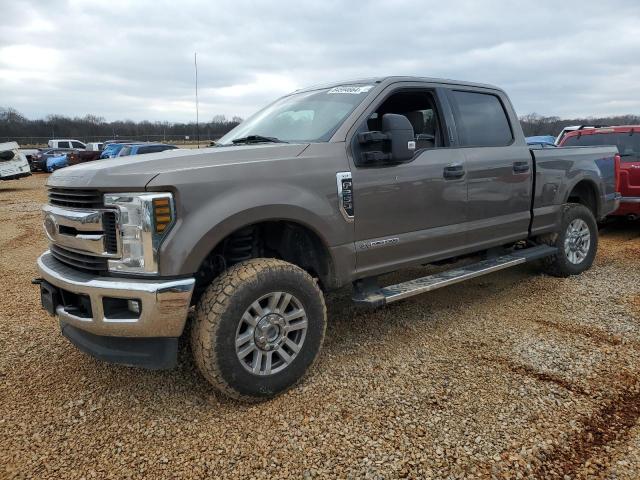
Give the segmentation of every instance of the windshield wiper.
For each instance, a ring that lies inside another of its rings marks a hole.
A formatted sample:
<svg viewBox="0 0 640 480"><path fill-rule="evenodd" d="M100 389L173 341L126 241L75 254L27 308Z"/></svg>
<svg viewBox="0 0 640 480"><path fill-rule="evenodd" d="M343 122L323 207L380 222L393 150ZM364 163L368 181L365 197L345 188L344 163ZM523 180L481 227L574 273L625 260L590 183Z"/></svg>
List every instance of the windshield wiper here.
<svg viewBox="0 0 640 480"><path fill-rule="evenodd" d="M239 138L232 140L232 144L240 144L261 143L289 143L279 139L275 137L270 137L258 135L250 135L248 136Z"/></svg>

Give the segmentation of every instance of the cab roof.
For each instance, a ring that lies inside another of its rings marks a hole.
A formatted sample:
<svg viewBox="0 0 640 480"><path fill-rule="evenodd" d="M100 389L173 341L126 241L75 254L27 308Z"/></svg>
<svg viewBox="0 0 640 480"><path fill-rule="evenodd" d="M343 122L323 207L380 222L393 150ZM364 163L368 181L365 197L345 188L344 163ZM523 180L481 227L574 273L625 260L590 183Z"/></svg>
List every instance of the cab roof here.
<svg viewBox="0 0 640 480"><path fill-rule="evenodd" d="M492 85L479 83L439 78L412 76L388 76L384 77L373 77L318 84L297 90L293 93L297 93L341 86L357 84L371 84L385 88L389 84L401 82L414 82L435 83L451 85L489 89L503 92L501 88Z"/></svg>

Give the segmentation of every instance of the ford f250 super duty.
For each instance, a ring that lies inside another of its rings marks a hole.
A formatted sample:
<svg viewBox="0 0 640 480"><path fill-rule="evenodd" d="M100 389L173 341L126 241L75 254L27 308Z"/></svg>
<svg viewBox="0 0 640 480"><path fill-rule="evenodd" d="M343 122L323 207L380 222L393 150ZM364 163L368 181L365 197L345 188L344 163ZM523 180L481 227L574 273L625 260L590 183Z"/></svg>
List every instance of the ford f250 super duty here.
<svg viewBox="0 0 640 480"><path fill-rule="evenodd" d="M44 228L51 247L37 260L42 306L59 320L62 334L82 350L102 360L154 369L175 366L179 336L189 336L195 362L206 379L220 390L238 399L257 400L271 397L296 384L318 356L327 324L323 292L352 284L355 303L377 307L414 295L533 260L553 276L577 275L592 266L598 243L597 221L618 208L616 147L529 149L507 94L493 86L426 78L392 77L334 84L297 91L274 102L226 134L212 149L180 150L88 163L55 172L48 180L49 203L44 206ZM380 285L377 276L406 267L464 259L447 270L395 285Z"/></svg>

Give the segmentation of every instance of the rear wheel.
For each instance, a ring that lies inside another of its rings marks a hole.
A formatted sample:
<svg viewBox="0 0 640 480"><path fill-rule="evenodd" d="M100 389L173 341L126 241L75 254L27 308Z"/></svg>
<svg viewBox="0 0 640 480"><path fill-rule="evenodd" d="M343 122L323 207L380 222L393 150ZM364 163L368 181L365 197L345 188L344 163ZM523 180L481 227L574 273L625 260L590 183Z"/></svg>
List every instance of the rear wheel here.
<svg viewBox="0 0 640 480"><path fill-rule="evenodd" d="M235 265L217 278L208 288L198 303L191 338L195 361L205 378L218 389L230 396L241 400L256 401L272 397L287 390L302 377L318 356L324 336L326 324L326 311L322 293L312 277L297 266L275 259L252 259Z"/></svg>
<svg viewBox="0 0 640 480"><path fill-rule="evenodd" d="M580 274L592 266L597 251L598 239L598 232L597 223L591 210L580 204L566 204L563 210L560 232L544 236L539 240L559 249L557 254L544 260L544 267L546 272L554 276L563 277Z"/></svg>

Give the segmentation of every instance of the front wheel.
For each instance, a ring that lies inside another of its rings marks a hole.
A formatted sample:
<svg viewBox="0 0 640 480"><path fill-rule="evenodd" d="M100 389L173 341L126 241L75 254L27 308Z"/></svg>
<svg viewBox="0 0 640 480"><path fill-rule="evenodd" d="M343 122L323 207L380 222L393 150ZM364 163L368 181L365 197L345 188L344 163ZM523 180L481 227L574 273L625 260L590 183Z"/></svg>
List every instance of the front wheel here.
<svg viewBox="0 0 640 480"><path fill-rule="evenodd" d="M323 296L315 281L307 272L292 264L279 260L262 258L249 260L235 265L218 277L207 289L196 307L195 320L191 333L192 349L197 366L208 381L219 390L234 398L247 401L257 401L270 398L289 389L303 376L316 359L323 341L326 325L326 310Z"/></svg>
<svg viewBox="0 0 640 480"><path fill-rule="evenodd" d="M598 239L598 231L596 219L590 209L580 204L566 204L562 216L560 232L544 236L540 240L544 243L554 246L559 250L557 254L544 260L544 269L548 274L559 277L566 277L584 272L592 266L597 251Z"/></svg>

